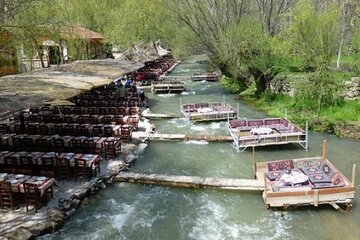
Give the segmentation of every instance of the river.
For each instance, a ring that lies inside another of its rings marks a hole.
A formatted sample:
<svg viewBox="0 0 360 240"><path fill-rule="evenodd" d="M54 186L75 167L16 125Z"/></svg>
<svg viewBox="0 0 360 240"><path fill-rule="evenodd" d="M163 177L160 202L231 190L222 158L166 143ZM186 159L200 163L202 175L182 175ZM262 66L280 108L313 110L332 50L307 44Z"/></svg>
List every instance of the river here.
<svg viewBox="0 0 360 240"><path fill-rule="evenodd" d="M359 194L356 194L353 212L338 212L331 207L323 206L318 208L310 207L297 207L285 212L267 210L260 192L243 192L227 190L201 189L188 189L125 183L117 183L90 198L89 204L80 208L69 218L58 232L43 237L40 239L127 239L131 240L148 239L217 239L360 239L360 217ZM210 143L193 141L188 143L180 142L150 142L148 147L131 168L135 172L198 176L252 178L252 151L237 152L232 143ZM225 101L235 107L239 104L240 118L261 118L267 115L257 111L226 91L216 82L191 82L190 77L193 72L205 71L208 65L196 63L196 58L185 59L171 74L175 76L188 76L186 94L165 94L155 95L148 93L151 108L153 113L178 113L180 103L222 101L225 95ZM309 150L305 151L300 145L289 145L259 148L256 151L256 160L260 161L317 156L321 156L321 146L323 139L328 141L328 157L350 180L352 164L360 161L360 142L320 133L309 133ZM227 134L225 122L198 124L191 124L181 118L155 121L156 129L160 133ZM360 164L357 171L356 192L360 190L359 182Z"/></svg>

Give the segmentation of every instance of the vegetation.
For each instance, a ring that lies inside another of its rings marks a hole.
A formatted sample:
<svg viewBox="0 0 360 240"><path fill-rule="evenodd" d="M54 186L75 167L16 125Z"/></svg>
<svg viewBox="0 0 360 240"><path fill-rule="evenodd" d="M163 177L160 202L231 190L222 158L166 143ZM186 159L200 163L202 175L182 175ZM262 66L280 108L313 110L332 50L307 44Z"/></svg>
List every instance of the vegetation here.
<svg viewBox="0 0 360 240"><path fill-rule="evenodd" d="M359 121L358 103L346 102L340 98L344 81L360 73L360 4L358 0L254 0L121 0L10 0L0 0L0 29L12 32L15 37L14 45L21 46L29 57L41 51L35 42L43 35L51 36L56 41L60 41L60 30L65 26L79 25L104 34L106 42L119 49L125 49L138 43L159 40L177 56L201 53L206 53L214 66L221 70L226 76L226 86L239 94L249 96L261 106L269 110L270 114L281 115L285 107L290 114L313 119L314 124L320 125L325 122L346 121ZM297 75L303 76L296 82L294 96L274 95L270 90L271 82L278 76L285 76L290 79ZM78 40L68 45L76 49L82 47ZM80 55L75 58L90 58Z"/></svg>

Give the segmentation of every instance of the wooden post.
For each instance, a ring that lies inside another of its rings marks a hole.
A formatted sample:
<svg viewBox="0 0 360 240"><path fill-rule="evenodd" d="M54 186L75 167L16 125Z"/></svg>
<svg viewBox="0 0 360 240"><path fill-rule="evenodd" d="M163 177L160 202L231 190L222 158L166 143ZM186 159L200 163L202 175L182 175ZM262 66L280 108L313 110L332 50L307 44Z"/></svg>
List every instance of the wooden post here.
<svg viewBox="0 0 360 240"><path fill-rule="evenodd" d="M255 152L255 148L256 147L252 146L252 151L253 155L252 153L253 161L253 167L254 175L254 179L256 179L256 172L257 170L256 165Z"/></svg>
<svg viewBox="0 0 360 240"><path fill-rule="evenodd" d="M240 115L239 112L239 103L237 103L237 118L238 120Z"/></svg>
<svg viewBox="0 0 360 240"><path fill-rule="evenodd" d="M322 160L325 161L327 158L327 143L325 139L323 142L322 156Z"/></svg>
<svg viewBox="0 0 360 240"><path fill-rule="evenodd" d="M352 170L352 174L351 185L353 187L355 187L355 183L356 171L356 164L353 164Z"/></svg>
<svg viewBox="0 0 360 240"><path fill-rule="evenodd" d="M314 191L314 206L317 207L319 202L319 193L317 189Z"/></svg>
<svg viewBox="0 0 360 240"><path fill-rule="evenodd" d="M267 196L267 189L268 191L267 187L267 183L266 176L264 173L264 191L266 198Z"/></svg>
<svg viewBox="0 0 360 240"><path fill-rule="evenodd" d="M309 142L308 137L309 137L308 134L308 121L306 121L306 125L305 132L306 130L305 135L306 139L306 143L305 147L306 145L305 149L307 152L308 148L308 140Z"/></svg>

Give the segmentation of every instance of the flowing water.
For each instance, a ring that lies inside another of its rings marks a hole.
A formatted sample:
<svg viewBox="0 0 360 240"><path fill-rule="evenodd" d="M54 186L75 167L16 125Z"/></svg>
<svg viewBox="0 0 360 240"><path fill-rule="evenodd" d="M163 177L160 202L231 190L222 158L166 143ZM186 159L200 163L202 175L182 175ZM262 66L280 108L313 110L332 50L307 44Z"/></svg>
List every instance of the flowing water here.
<svg viewBox="0 0 360 240"><path fill-rule="evenodd" d="M266 209L260 192L246 192L206 189L188 189L125 183L116 183L90 199L89 204L77 210L57 233L42 238L47 239L202 239L206 240L211 239L360 239L360 215L359 196L357 193L353 212L338 212L330 207L299 207L286 212L270 211ZM146 150L130 169L135 172L198 176L252 178L252 151L237 152L231 143L210 143L200 141L186 142L151 142ZM150 105L153 113L178 113L180 103L208 102L222 101L225 95L225 101L235 107L239 104L240 118L263 118L264 114L253 109L225 91L218 83L202 82L191 82L190 77L193 72L206 71L208 65L195 63L196 58L188 58L176 67L171 74L177 76L188 76L186 93L153 95L149 93ZM358 163L360 158L360 142L338 138L330 134L309 133L309 150L306 151L298 145L290 145L258 148L255 153L258 161L308 157L321 155L321 144L325 138L328 143L328 158L350 179L352 163ZM225 122L198 124L191 124L181 118L155 121L158 133L227 134ZM359 193L360 187L358 178L356 188ZM358 165L357 177L360 173Z"/></svg>

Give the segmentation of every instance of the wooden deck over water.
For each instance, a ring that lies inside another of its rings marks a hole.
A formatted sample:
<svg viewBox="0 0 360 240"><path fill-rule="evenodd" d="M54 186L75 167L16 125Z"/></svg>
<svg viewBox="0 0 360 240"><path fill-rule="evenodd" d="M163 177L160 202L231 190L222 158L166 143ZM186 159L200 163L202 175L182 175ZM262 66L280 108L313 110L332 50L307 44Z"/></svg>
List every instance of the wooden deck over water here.
<svg viewBox="0 0 360 240"><path fill-rule="evenodd" d="M152 174L147 174L127 172L120 172L115 178L116 181L123 182L130 182L148 184L155 184L160 185L180 187L199 188L211 188L232 189L236 190L259 191L264 191L264 181L248 179L226 178L209 177L187 176L164 175Z"/></svg>

